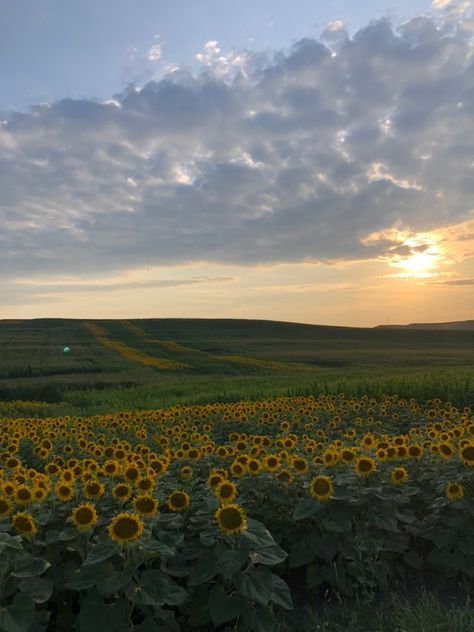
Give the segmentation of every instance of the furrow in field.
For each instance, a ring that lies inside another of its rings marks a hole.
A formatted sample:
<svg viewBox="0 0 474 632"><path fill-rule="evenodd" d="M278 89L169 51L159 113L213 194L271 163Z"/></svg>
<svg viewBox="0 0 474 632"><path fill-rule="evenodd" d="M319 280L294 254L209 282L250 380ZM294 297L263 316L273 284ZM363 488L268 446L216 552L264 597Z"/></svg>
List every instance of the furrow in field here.
<svg viewBox="0 0 474 632"><path fill-rule="evenodd" d="M168 359L159 358L146 354L135 348L131 347L120 341L110 337L106 329L94 323L85 322L84 325L103 345L113 349L128 359L143 364L163 369L189 368L190 365Z"/></svg>

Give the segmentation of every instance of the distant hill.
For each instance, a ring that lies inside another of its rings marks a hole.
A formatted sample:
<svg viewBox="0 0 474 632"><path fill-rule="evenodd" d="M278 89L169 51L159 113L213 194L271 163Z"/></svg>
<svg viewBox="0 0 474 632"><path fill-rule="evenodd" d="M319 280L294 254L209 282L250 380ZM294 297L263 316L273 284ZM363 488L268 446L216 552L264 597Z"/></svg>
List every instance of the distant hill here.
<svg viewBox="0 0 474 632"><path fill-rule="evenodd" d="M415 323L404 325L395 325L391 324L385 325L379 325L373 328L378 329L412 329L435 330L463 330L474 331L474 320L468 320L464 321L458 321L439 323Z"/></svg>

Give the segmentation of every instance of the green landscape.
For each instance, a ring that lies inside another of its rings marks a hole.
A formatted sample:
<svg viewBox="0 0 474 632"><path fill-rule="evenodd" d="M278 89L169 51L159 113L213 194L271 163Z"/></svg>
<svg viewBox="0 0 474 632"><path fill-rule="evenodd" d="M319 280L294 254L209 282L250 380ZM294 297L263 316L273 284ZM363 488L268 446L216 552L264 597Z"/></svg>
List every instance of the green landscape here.
<svg viewBox="0 0 474 632"><path fill-rule="evenodd" d="M43 412L97 413L126 408L156 408L178 403L195 404L210 401L234 401L282 395L309 395L323 392L353 395L395 393L402 397L425 399L438 397L462 407L474 403L474 328L465 322L463 330L454 324L450 329L393 328L389 327L363 328L333 327L269 321L226 319L146 319L118 320L37 319L31 320L0 321L0 397L4 402L18 400L40 401L50 404Z"/></svg>

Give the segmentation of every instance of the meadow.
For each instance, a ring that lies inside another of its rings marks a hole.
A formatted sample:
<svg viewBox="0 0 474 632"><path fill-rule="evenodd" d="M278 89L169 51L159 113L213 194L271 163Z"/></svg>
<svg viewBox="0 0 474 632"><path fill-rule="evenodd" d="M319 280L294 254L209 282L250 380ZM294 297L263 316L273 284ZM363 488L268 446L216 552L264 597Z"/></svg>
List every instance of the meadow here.
<svg viewBox="0 0 474 632"><path fill-rule="evenodd" d="M86 321L60 320L2 322L0 326L2 389L0 437L0 629L12 632L67 630L153 631L290 632L297 630L408 632L413 629L464 632L474 629L474 612L468 598L474 587L474 441L472 331L363 330L253 321L197 321L183 320Z"/></svg>

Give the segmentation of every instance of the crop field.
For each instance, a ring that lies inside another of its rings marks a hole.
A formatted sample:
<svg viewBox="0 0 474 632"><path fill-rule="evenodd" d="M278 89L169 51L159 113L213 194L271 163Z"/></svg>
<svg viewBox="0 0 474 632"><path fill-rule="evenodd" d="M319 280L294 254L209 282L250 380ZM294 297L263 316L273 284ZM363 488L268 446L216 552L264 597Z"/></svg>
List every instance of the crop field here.
<svg viewBox="0 0 474 632"><path fill-rule="evenodd" d="M157 408L179 403L185 404L252 399L268 397L342 392L349 396L393 394L420 400L438 397L462 407L474 403L474 330L421 330L344 328L249 320L174 319L110 320L38 319L19 321L0 321L0 401L40 401L56 405L57 414L85 414L130 408Z"/></svg>
<svg viewBox="0 0 474 632"><path fill-rule="evenodd" d="M8 631L61 630L126 632L130 630L201 631L215 630L267 632L296 629L292 613L299 603L316 603L328 594L341 600L391 593L397 583L435 579L440 586L452 582L472 592L474 573L474 418L473 411L436 398L423 402L387 394L378 398L323 394L316 397L293 397L118 412L92 416L30 417L5 416L1 421L0 518L1 590L0 628ZM463 619L466 626L451 629L470 630L473 619Z"/></svg>

